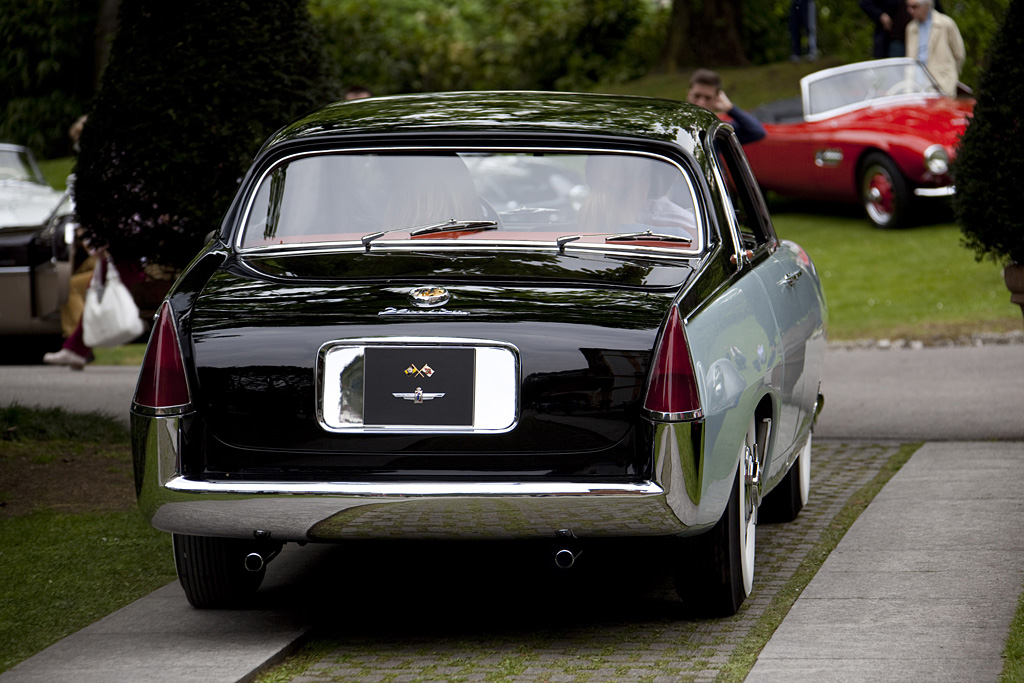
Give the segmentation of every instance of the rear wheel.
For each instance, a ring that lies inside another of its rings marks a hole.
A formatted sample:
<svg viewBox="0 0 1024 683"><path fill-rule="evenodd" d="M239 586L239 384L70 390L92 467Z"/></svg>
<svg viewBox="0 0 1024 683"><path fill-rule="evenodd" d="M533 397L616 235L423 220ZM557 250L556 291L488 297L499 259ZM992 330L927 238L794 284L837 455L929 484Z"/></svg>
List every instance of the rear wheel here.
<svg viewBox="0 0 1024 683"><path fill-rule="evenodd" d="M690 612L702 616L727 616L735 614L752 590L755 559L756 525L758 512L756 503L760 472L758 461L755 424L752 418L739 455L739 467L726 510L719 522L708 532L692 539L688 539L675 559L676 564L675 573L676 591Z"/></svg>
<svg viewBox="0 0 1024 683"><path fill-rule="evenodd" d="M797 459L792 465L782 481L765 497L759 510L759 520L765 522L789 522L794 520L799 514L808 500L810 487L812 438L809 434L808 440Z"/></svg>
<svg viewBox="0 0 1024 683"><path fill-rule="evenodd" d="M876 227L886 229L903 227L907 220L912 196L906 180L890 157L877 151L866 156L863 162L859 182L861 200L868 217Z"/></svg>
<svg viewBox="0 0 1024 683"><path fill-rule="evenodd" d="M239 606L260 587L265 574L265 567L261 567L256 571L249 571L245 566L246 556L259 550L254 542L245 540L173 534L173 548L178 579L190 604L197 608L222 608Z"/></svg>

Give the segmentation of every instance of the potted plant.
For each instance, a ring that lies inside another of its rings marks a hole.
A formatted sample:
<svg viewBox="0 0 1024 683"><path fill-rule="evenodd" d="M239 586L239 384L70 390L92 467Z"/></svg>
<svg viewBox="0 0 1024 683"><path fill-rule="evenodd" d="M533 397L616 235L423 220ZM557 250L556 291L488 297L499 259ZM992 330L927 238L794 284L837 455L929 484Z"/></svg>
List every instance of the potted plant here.
<svg viewBox="0 0 1024 683"><path fill-rule="evenodd" d="M988 54L988 63L982 70L979 81L979 92L973 116L963 136L954 165L957 190L952 204L963 234L963 244L974 251L978 261L988 258L1004 266L1004 279L1011 292L1011 301L1024 307L1024 212L1019 208L1024 187L1024 59L1024 0L1011 0Z"/></svg>

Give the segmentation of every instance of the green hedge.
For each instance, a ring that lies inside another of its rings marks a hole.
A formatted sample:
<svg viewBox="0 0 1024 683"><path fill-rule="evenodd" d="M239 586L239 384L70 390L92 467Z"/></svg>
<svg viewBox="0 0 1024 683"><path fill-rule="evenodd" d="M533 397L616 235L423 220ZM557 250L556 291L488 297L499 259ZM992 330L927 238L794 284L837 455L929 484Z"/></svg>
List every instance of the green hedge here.
<svg viewBox="0 0 1024 683"><path fill-rule="evenodd" d="M1020 61L1024 50L1024 0L1013 0L994 43L986 70L981 74L981 88L973 118L965 133L953 170L956 175L957 193L954 198L954 208L964 236L964 245L974 251L978 260L989 258L997 263L1024 263L1024 234L1017 194L1024 176L1024 140L1021 129L1021 112L1024 107L1024 64Z"/></svg>

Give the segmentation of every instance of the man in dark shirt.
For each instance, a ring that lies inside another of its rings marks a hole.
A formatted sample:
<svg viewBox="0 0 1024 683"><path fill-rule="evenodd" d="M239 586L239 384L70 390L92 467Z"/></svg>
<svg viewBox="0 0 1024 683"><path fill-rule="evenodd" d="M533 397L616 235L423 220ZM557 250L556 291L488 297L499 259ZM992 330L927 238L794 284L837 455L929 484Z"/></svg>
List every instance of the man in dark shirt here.
<svg viewBox="0 0 1024 683"><path fill-rule="evenodd" d="M687 99L689 103L701 106L719 114L725 114L732 119L731 124L741 144L746 144L757 141L765 137L766 133L764 128L756 118L734 105L721 88L721 78L716 72L705 69L697 69L691 76Z"/></svg>
<svg viewBox="0 0 1024 683"><path fill-rule="evenodd" d="M914 56L905 54L905 32L911 18L906 6L906 0L858 0L859 7L872 19L875 27L873 49L873 57L877 59L892 57ZM935 0L934 8L941 12L941 4L939 0Z"/></svg>

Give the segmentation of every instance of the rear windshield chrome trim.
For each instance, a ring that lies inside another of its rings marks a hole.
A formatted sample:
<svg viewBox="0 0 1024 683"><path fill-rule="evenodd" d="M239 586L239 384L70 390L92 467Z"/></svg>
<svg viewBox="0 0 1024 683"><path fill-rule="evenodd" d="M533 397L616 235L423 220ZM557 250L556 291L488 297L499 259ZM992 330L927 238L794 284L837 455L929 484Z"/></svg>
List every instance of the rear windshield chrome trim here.
<svg viewBox="0 0 1024 683"><path fill-rule="evenodd" d="M417 240L415 245L405 241L374 241L374 252L410 252L439 251L450 252L509 251L548 251L554 253L586 252L620 256L628 255L632 256L655 255L660 259L666 258L687 261L700 257L700 253L675 247L662 247L616 244L585 243L575 242L560 246L554 241L469 240L463 243L456 243L452 240ZM252 247L239 251L242 257L281 254L300 256L328 252L358 254L365 253L365 249L358 243L337 242L333 243L304 243L292 245L273 245Z"/></svg>
<svg viewBox="0 0 1024 683"><path fill-rule="evenodd" d="M389 244L383 241L374 242L374 252L383 248L399 250L422 251L423 247L430 246L438 250L450 251L462 248L476 250L486 247L535 251L540 248L562 251L572 248L614 253L655 253L661 256L673 254L683 258L692 258L703 253L707 246L707 224L701 217L699 194L694 187L691 174L678 162L658 152L602 147L584 147L523 144L512 146L458 145L446 144L434 146L415 145L405 146L341 147L335 150L319 150L298 152L277 159L250 185L244 208L235 227L233 246L236 253L243 255L270 250L292 250L286 245L243 247L242 240L258 189L275 168L299 158L332 154L415 152L435 152L440 149L471 153L491 152L498 153L544 153L613 154L651 158L671 164L686 178L691 202L697 215L696 240L682 255L679 247L648 247L598 244L565 246L550 242L530 242L503 240L472 240L477 244L457 245L451 240L415 240L415 245L406 240ZM351 243L341 242L324 243L337 251L366 252L365 246L357 240ZM299 249L308 248L308 244L293 247Z"/></svg>

